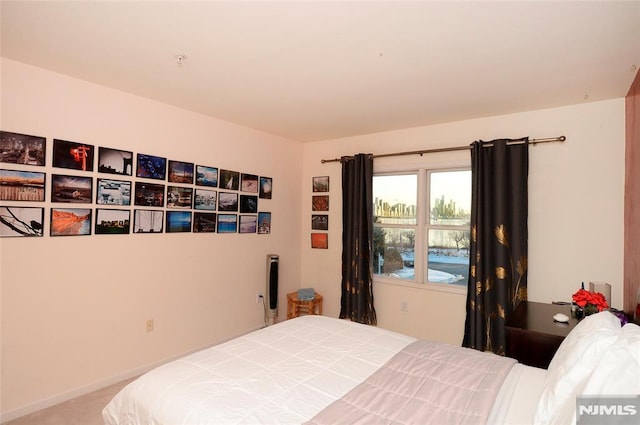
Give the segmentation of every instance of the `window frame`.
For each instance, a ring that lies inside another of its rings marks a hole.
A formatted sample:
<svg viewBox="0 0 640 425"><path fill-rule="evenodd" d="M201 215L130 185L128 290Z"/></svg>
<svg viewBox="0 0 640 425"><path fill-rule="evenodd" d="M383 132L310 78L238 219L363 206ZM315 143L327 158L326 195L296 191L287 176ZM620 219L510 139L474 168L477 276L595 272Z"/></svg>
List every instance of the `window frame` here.
<svg viewBox="0 0 640 425"><path fill-rule="evenodd" d="M459 226L445 225L431 225L430 220L430 172L460 171L471 171L470 159L444 162L426 162L404 166L400 165L374 168L374 176L417 174L416 215L416 225L398 224L381 224L373 223L373 227L392 228L415 228L414 259L414 280L391 277L373 273L373 282L397 286L402 286L425 290L429 290L463 295L467 294L467 285L458 285L426 281L428 240L428 229L444 230L459 229Z"/></svg>

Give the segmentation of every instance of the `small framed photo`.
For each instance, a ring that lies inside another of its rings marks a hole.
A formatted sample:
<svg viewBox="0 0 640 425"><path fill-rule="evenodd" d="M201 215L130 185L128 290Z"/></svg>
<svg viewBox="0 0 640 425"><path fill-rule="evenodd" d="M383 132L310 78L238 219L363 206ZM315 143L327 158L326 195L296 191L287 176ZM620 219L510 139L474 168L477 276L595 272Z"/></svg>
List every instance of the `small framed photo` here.
<svg viewBox="0 0 640 425"><path fill-rule="evenodd" d="M193 163L170 160L168 162L168 182L191 184L193 183L194 173L194 165Z"/></svg>
<svg viewBox="0 0 640 425"><path fill-rule="evenodd" d="M0 162L25 165L44 166L46 153L46 137L41 137L3 131L0 131Z"/></svg>
<svg viewBox="0 0 640 425"><path fill-rule="evenodd" d="M92 208L51 208L51 213L50 236L76 236L91 235Z"/></svg>
<svg viewBox="0 0 640 425"><path fill-rule="evenodd" d="M239 224L239 233L244 234L251 233L255 234L257 231L257 215L240 215Z"/></svg>
<svg viewBox="0 0 640 425"><path fill-rule="evenodd" d="M329 211L329 196L327 195L315 195L317 196L312 196L312 210L315 211Z"/></svg>
<svg viewBox="0 0 640 425"><path fill-rule="evenodd" d="M217 233L237 233L237 214L218 214Z"/></svg>
<svg viewBox="0 0 640 425"><path fill-rule="evenodd" d="M238 212L238 193L223 192L219 192L218 197L218 211L229 211Z"/></svg>
<svg viewBox="0 0 640 425"><path fill-rule="evenodd" d="M19 201L45 201L45 184L46 174L43 172L34 172L11 170L6 170L0 169L0 200Z"/></svg>
<svg viewBox="0 0 640 425"><path fill-rule="evenodd" d="M258 212L258 197L254 195L240 195L240 213L249 213L254 214Z"/></svg>
<svg viewBox="0 0 640 425"><path fill-rule="evenodd" d="M130 210L106 209L97 208L96 213L95 234L130 234Z"/></svg>
<svg viewBox="0 0 640 425"><path fill-rule="evenodd" d="M188 187L168 186L167 189L167 208L172 208L191 209L192 203L193 189Z"/></svg>
<svg viewBox="0 0 640 425"><path fill-rule="evenodd" d="M329 192L329 176L320 176L318 177L313 177L313 192Z"/></svg>
<svg viewBox="0 0 640 425"><path fill-rule="evenodd" d="M258 221L257 226L258 224L257 233L260 234L267 234L271 233L271 213L269 212L259 212L258 215Z"/></svg>
<svg viewBox="0 0 640 425"><path fill-rule="evenodd" d="M93 179L89 177L52 174L51 191L51 202L78 203L92 203L92 195Z"/></svg>
<svg viewBox="0 0 640 425"><path fill-rule="evenodd" d="M218 187L218 168L199 165L196 165L196 177L195 184L198 185L203 186Z"/></svg>
<svg viewBox="0 0 640 425"><path fill-rule="evenodd" d="M328 234L326 233L311 233L311 247L315 249L328 249Z"/></svg>
<svg viewBox="0 0 640 425"><path fill-rule="evenodd" d="M160 180L165 180L166 172L166 158L144 154L137 154L136 177L146 178Z"/></svg>
<svg viewBox="0 0 640 425"><path fill-rule="evenodd" d="M217 214L208 212L194 212L193 227L193 233L213 233L216 231L217 221Z"/></svg>
<svg viewBox="0 0 640 425"><path fill-rule="evenodd" d="M191 212L187 211L167 211L166 226L166 233L174 233L191 232L191 224L192 216Z"/></svg>
<svg viewBox="0 0 640 425"><path fill-rule="evenodd" d="M53 142L53 167L72 169L84 171L93 171L94 157L94 146L92 145L85 144L62 140L54 139Z"/></svg>
<svg viewBox="0 0 640 425"><path fill-rule="evenodd" d="M143 206L164 207L164 185L160 184L153 184L141 182L135 182L135 198L134 205Z"/></svg>
<svg viewBox="0 0 640 425"><path fill-rule="evenodd" d="M98 147L98 172L102 173L132 176L133 162L133 153L129 151L115 149L103 147Z"/></svg>
<svg viewBox="0 0 640 425"><path fill-rule="evenodd" d="M131 204L131 194L132 184L130 181L126 181L110 179L98 178L97 181L97 188L96 203L100 205L118 205L127 206Z"/></svg>
<svg viewBox="0 0 640 425"><path fill-rule="evenodd" d="M219 188L223 189L234 190L239 190L239 181L240 173L235 171L225 170L220 170L219 183Z"/></svg>
<svg viewBox="0 0 640 425"><path fill-rule="evenodd" d="M272 199L272 178L268 177L260 177L260 179L259 198L264 199Z"/></svg>
<svg viewBox="0 0 640 425"><path fill-rule="evenodd" d="M241 173L241 183L240 190L244 192L249 192L258 193L259 186L258 183L258 177L257 175Z"/></svg>
<svg viewBox="0 0 640 425"><path fill-rule="evenodd" d="M164 215L164 211L158 210L150 210L134 209L134 226L133 233L163 233Z"/></svg>
<svg viewBox="0 0 640 425"><path fill-rule="evenodd" d="M217 203L217 191L213 190L200 189L196 188L195 190L194 203L194 209L199 210L211 210L215 211Z"/></svg>
<svg viewBox="0 0 640 425"><path fill-rule="evenodd" d="M319 215L313 214L311 224L312 230L328 230L329 215Z"/></svg>
<svg viewBox="0 0 640 425"><path fill-rule="evenodd" d="M44 224L44 208L36 207L14 207L2 206L0 209L0 237L42 237Z"/></svg>

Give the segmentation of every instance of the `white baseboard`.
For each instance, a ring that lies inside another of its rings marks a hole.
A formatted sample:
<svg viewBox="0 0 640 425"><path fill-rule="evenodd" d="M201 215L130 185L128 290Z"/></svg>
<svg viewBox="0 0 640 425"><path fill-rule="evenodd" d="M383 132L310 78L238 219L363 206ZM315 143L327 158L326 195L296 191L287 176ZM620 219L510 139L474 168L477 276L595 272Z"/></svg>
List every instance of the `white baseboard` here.
<svg viewBox="0 0 640 425"><path fill-rule="evenodd" d="M10 421L29 414L61 403L70 400L137 376L168 362L185 356L192 353L196 352L227 341L234 338L230 338L181 354L176 355L157 362L133 369L127 371L122 373L60 394L33 402L19 408L0 413L0 425Z"/></svg>

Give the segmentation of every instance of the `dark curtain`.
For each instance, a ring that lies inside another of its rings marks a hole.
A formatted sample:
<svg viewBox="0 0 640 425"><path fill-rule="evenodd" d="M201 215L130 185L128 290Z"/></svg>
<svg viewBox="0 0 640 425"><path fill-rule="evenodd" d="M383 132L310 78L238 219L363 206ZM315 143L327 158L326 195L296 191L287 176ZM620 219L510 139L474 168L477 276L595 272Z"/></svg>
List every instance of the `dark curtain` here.
<svg viewBox="0 0 640 425"><path fill-rule="evenodd" d="M353 157L345 157L341 158L342 166L343 233L342 272L342 288L340 318L347 318L356 322L375 325L377 321L373 303L372 280L373 204L372 195L373 169L373 156L369 154L358 154Z"/></svg>
<svg viewBox="0 0 640 425"><path fill-rule="evenodd" d="M528 179L528 138L514 140L502 139L489 142L475 141L471 146L472 172L471 238L470 257L470 268L466 308L467 313L463 346L505 355L505 321L520 301L527 299L527 257Z"/></svg>

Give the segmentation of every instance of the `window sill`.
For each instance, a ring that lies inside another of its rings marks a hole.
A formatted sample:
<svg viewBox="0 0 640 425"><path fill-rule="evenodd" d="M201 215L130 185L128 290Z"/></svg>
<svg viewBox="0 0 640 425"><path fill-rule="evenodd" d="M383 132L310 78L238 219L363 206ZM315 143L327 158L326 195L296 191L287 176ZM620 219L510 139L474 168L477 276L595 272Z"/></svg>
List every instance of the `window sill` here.
<svg viewBox="0 0 640 425"><path fill-rule="evenodd" d="M419 283L389 278L379 276L374 278L373 283L392 286L399 286L416 289L431 291L442 292L464 296L467 294L467 287L465 286L448 284L430 283Z"/></svg>

